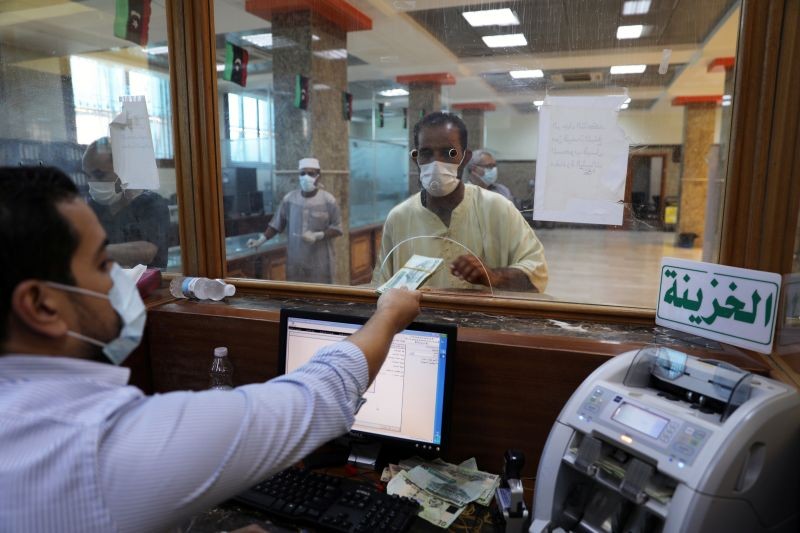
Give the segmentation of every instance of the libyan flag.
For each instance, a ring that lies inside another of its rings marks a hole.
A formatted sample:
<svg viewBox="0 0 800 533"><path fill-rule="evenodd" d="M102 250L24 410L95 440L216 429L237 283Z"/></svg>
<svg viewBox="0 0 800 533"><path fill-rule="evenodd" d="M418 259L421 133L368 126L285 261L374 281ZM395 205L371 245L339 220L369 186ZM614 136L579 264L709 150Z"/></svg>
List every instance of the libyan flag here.
<svg viewBox="0 0 800 533"><path fill-rule="evenodd" d="M294 106L300 109L307 110L309 101L309 78L298 74L296 75L295 88L295 93Z"/></svg>
<svg viewBox="0 0 800 533"><path fill-rule="evenodd" d="M226 41L225 68L223 74L223 79L229 81L236 83L243 87L246 87L247 75L247 66L249 58L248 52L243 48L232 44Z"/></svg>
<svg viewBox="0 0 800 533"><path fill-rule="evenodd" d="M343 117L345 121L350 121L352 117L353 99L353 95L343 91L342 96Z"/></svg>
<svg viewBox="0 0 800 533"><path fill-rule="evenodd" d="M151 11L151 4L150 0L116 0L116 7L114 25L114 35L119 38L127 40L142 46L146 45L148 41L148 34Z"/></svg>

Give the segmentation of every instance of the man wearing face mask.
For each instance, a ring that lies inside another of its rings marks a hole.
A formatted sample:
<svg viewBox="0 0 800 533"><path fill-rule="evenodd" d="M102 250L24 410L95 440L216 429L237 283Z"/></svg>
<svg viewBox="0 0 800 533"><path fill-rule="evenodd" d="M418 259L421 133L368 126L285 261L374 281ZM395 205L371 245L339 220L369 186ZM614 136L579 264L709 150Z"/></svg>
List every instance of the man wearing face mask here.
<svg viewBox="0 0 800 533"><path fill-rule="evenodd" d="M319 161L314 158L304 158L299 161L299 188L288 193L283 199L263 235L257 239L248 239L247 246L251 248L257 248L280 232L287 231L287 281L319 283L333 283L335 276L335 259L332 239L342 235L340 210L333 195L319 188L319 181L321 174Z"/></svg>
<svg viewBox="0 0 800 533"><path fill-rule="evenodd" d="M90 143L83 157L83 169L88 176L89 204L108 234L109 241L108 254L122 266L131 267L139 264L166 269L168 253L169 212L166 200L154 191L127 189L113 170L113 157L110 140L106 137Z"/></svg>
<svg viewBox="0 0 800 533"><path fill-rule="evenodd" d="M497 182L498 177L496 160L492 154L488 151L483 149L473 151L472 157L467 165L467 170L472 183L484 189L500 194L513 203L515 203L514 198L509 188L504 185Z"/></svg>
<svg viewBox="0 0 800 533"><path fill-rule="evenodd" d="M145 307L131 279L108 257L105 232L67 175L50 167L0 168L0 247L15 253L0 254L0 484L0 531L60 531L64 532L163 531L227 499L304 457L323 443L346 432L352 425L359 400L379 371L393 339L419 312L419 292L393 289L381 296L371 320L348 339L322 349L306 366L269 382L242 386L230 391L173 392L149 397L128 383L129 369L118 367L139 343L146 320Z"/></svg>
<svg viewBox="0 0 800 533"><path fill-rule="evenodd" d="M426 287L474 289L478 286L490 286L494 289L545 292L548 272L542 244L517 209L503 197L462 181L461 176L472 155L467 148L467 129L460 117L448 113L436 112L424 117L414 128L414 146L410 155L419 168L422 190L391 210L384 225L380 254L373 275L373 283L384 283L415 254L443 258L448 268L440 268L426 283Z"/></svg>

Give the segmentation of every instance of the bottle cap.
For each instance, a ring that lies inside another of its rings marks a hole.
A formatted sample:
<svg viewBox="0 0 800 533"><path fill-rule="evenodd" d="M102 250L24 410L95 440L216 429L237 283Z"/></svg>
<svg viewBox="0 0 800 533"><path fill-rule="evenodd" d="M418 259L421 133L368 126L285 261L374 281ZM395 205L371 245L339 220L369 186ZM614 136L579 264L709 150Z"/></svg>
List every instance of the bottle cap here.
<svg viewBox="0 0 800 533"><path fill-rule="evenodd" d="M236 291L236 287L234 285L230 284L226 284L224 288L224 292L225 296L232 296L234 295Z"/></svg>
<svg viewBox="0 0 800 533"><path fill-rule="evenodd" d="M228 351L227 347L216 347L214 350L214 356L217 357L224 357L228 355Z"/></svg>

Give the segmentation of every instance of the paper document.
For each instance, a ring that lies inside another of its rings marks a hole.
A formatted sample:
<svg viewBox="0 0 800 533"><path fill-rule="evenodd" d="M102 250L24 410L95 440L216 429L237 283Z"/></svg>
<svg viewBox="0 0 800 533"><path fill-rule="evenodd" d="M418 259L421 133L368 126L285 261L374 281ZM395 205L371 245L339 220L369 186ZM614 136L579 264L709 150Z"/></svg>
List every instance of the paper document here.
<svg viewBox="0 0 800 533"><path fill-rule="evenodd" d="M626 95L593 97L547 97L540 111L538 155L536 169L533 220L541 220L598 224L622 225L629 142L617 120L619 107L624 103Z"/></svg>
<svg viewBox="0 0 800 533"><path fill-rule="evenodd" d="M377 292L381 294L387 290L393 288L405 288L410 290L414 290L421 286L443 263L443 259L439 258L434 258L414 254L406 263L403 267L399 270L385 283L377 288Z"/></svg>
<svg viewBox="0 0 800 533"><path fill-rule="evenodd" d="M122 98L122 110L113 120L109 126L113 157L113 164L114 172L118 175L125 186L130 189L139 189L156 190L160 187L158 171L156 163L148 113L144 96L127 96Z"/></svg>

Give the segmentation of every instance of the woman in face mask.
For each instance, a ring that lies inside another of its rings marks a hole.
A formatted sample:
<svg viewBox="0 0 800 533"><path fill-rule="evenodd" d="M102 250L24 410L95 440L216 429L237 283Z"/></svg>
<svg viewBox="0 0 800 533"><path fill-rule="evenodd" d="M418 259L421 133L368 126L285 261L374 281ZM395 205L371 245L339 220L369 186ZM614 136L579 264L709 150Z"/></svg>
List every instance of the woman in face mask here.
<svg viewBox="0 0 800 533"><path fill-rule="evenodd" d="M497 182L498 175L495 157L489 151L480 149L473 152L472 158L467 168L472 183L482 188L502 195L513 203L515 202L514 198L509 188L504 185Z"/></svg>

